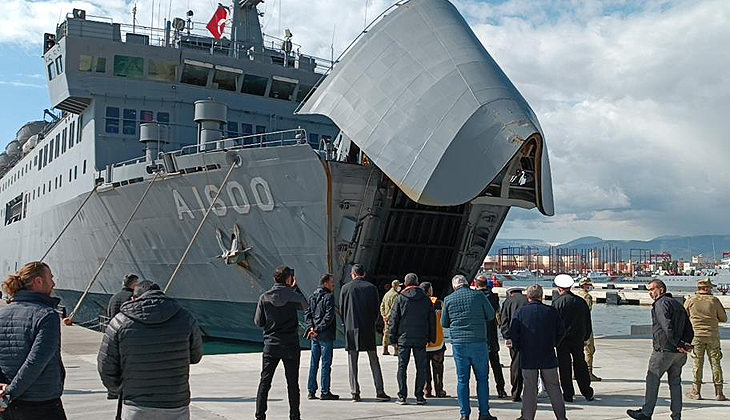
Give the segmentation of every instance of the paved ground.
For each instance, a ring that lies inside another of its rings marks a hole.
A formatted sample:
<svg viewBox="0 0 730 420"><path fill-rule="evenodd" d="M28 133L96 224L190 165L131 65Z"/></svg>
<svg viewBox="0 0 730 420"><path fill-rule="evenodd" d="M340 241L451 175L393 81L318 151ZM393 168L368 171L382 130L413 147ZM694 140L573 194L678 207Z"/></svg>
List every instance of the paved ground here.
<svg viewBox="0 0 730 420"><path fill-rule="evenodd" d="M603 382L595 383L596 401L589 403L577 396L576 401L567 405L569 418L603 420L628 418L625 414L626 409L639 407L643 403L644 379L651 341L644 338L605 338L597 340L596 374L604 378ZM238 419L253 419L257 383L260 370L260 354L206 356L199 365L193 366L191 374L192 402L192 418L205 420ZM333 365L333 391L346 398L336 402L302 400L302 418L306 420L343 419L415 419L427 420L459 419L459 410L455 398L429 400L427 406L416 406L414 398L409 399L410 405L400 406L393 403L381 403L373 401L374 391L366 357L361 357L360 374L363 402L354 404L347 399L349 392L347 376L346 354L341 350L336 350ZM63 327L63 356L67 371L66 389L63 399L70 420L89 420L112 419L116 402L105 400L106 393L96 373L96 352L102 335L79 327ZM688 420L730 419L730 402L718 402L713 400L685 401L683 419ZM283 371L282 367L276 374L270 396L269 419L288 419L288 411ZM386 391L394 397L397 390L395 373L398 360L392 356L380 356L386 384ZM520 404L493 398L491 413L501 419L514 419L519 416ZM660 391L660 401L653 419L669 419L668 387L664 383ZM455 395L455 373L450 349L447 353L445 380L449 394ZM308 364L309 352L302 352L300 383L304 398ZM554 419L547 399L540 401L537 419ZM688 391L691 368L691 360L684 369L684 392ZM730 376L730 363L726 358L723 362L726 377ZM509 363L507 351L502 351L502 362L505 367ZM711 385L705 385L703 389L705 396L711 396ZM408 382L411 386L415 375L411 365ZM726 339L722 343L725 349L730 348L730 340ZM710 380L709 366L706 366L705 379ZM730 392L730 386L726 385L726 391ZM508 368L503 370L508 377ZM490 384L493 395L494 385ZM472 418L476 418L476 408Z"/></svg>

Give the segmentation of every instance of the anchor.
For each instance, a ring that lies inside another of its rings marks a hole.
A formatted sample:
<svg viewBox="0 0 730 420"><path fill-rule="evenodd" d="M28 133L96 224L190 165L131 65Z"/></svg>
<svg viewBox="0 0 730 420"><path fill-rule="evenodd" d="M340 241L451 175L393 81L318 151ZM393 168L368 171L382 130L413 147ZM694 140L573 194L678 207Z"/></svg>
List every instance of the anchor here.
<svg viewBox="0 0 730 420"><path fill-rule="evenodd" d="M252 250L252 247L246 247L241 238L239 226L235 223L234 228L234 232L228 237L221 229L217 229L217 238L222 254L216 257L223 259L228 264L237 264L246 269L250 269L250 266L247 260L247 253ZM223 245L226 241L230 241L230 246Z"/></svg>

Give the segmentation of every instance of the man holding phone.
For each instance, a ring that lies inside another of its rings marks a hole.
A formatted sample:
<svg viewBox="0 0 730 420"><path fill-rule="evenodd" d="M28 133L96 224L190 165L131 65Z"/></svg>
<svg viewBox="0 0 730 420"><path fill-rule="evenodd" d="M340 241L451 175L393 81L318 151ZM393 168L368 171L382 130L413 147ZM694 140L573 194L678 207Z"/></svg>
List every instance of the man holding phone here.
<svg viewBox="0 0 730 420"><path fill-rule="evenodd" d="M255 420L265 420L266 416L268 395L275 370L281 360L284 365L290 411L290 420L300 420L300 401L298 381L299 377L300 354L299 337L297 333L298 325L297 311L302 311L308 308L306 299L297 286L294 270L286 266L281 266L275 270L274 275L275 286L261 295L257 307L254 319L255 325L263 329L264 342L262 370L256 400Z"/></svg>

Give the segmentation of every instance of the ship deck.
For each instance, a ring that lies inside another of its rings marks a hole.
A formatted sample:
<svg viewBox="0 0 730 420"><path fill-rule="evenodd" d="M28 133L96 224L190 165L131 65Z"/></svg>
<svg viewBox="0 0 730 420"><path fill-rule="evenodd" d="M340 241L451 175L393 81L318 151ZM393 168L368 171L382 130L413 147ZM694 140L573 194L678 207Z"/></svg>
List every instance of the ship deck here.
<svg viewBox="0 0 730 420"><path fill-rule="evenodd" d="M567 405L569 419L626 419L625 410L638 407L643 403L644 377L651 348L651 340L647 337L607 337L596 340L596 374L604 380L595 384L596 400L588 404L581 396ZM192 367L190 380L192 391L191 415L193 419L212 420L253 418L257 383L260 372L260 353L205 356L201 363ZM347 360L345 352L339 348L334 354L332 391L344 398L339 401L306 400L306 381L308 369L309 352L303 350L299 384L302 390L301 412L304 419L411 419L417 417L422 420L452 418L460 417L456 398L430 399L427 406L416 406L414 398L410 397L408 406L374 402L374 391L366 357L360 357L360 380L363 402L354 405L348 400ZM94 420L113 417L117 401L109 401L96 371L96 357L101 337L100 333L74 326L63 328L63 359L67 369L66 388L63 399L69 418L80 420ZM685 397L683 416L685 420L725 419L730 411L730 402L718 402L713 400L689 401ZM272 419L288 419L288 411L283 370L276 372L270 397L268 417ZM380 356L387 392L392 396L396 395L397 387L396 380L397 358L390 356ZM520 403L492 398L492 414L501 419L514 419L520 415ZM661 387L655 418L669 418L669 390L664 382ZM454 397L456 381L454 366L449 347L445 367L446 391ZM547 399L540 399L537 419L554 418ZM692 365L690 359L683 370L683 392L689 391ZM723 346L726 350L730 344L730 328L723 328ZM503 367L509 364L508 351L502 345L501 360ZM412 387L415 374L412 362L409 372L409 386ZM711 384L705 384L702 390L705 396L712 396ZM722 362L724 372L730 372L730 361L726 357ZM705 363L705 381L711 381L708 363ZM473 417L477 415L476 402L473 398ZM490 383L490 394L495 395L494 385ZM508 382L509 371L506 366L504 372ZM472 396L476 389L472 383Z"/></svg>

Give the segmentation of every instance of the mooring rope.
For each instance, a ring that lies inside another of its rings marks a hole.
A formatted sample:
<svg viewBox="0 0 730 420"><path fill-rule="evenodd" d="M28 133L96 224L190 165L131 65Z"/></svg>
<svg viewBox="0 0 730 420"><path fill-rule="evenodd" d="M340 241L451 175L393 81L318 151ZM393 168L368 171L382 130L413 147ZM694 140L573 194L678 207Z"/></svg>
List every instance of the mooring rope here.
<svg viewBox="0 0 730 420"><path fill-rule="evenodd" d="M186 258L211 211L228 181L231 175L233 170L240 161L240 157L237 156L235 161L231 165L223 181L219 187L216 194L196 230L188 245L166 285L163 291L166 294L174 281L183 263Z"/></svg>
<svg viewBox="0 0 730 420"><path fill-rule="evenodd" d="M94 187L89 193L81 205L76 211L72 217L67 223L62 230L58 235L54 241L43 255L39 261L43 261L48 255L53 248L57 243L76 217L80 212L95 192L100 184L97 183Z"/></svg>
<svg viewBox="0 0 730 420"><path fill-rule="evenodd" d="M127 220L123 228L112 245L102 262L99 266L84 292L71 313L68 317L63 320L66 325L71 325L75 316L81 305L87 296L101 271L133 219L152 186L159 176L161 172L157 171L151 180L140 199Z"/></svg>

